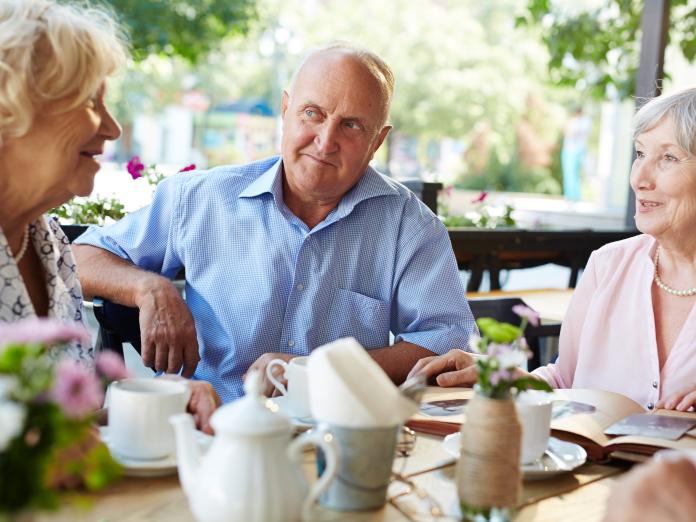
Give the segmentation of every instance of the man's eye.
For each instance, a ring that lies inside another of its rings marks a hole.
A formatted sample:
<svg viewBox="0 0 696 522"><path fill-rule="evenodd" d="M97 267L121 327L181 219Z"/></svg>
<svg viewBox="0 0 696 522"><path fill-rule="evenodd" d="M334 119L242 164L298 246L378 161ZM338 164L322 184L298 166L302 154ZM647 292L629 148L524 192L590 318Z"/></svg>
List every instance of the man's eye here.
<svg viewBox="0 0 696 522"><path fill-rule="evenodd" d="M313 110L309 109L305 109L304 114L309 118L313 118L316 114L317 113Z"/></svg>
<svg viewBox="0 0 696 522"><path fill-rule="evenodd" d="M344 121L344 126L352 130L360 130L361 128L360 124L354 121L346 121L345 123Z"/></svg>

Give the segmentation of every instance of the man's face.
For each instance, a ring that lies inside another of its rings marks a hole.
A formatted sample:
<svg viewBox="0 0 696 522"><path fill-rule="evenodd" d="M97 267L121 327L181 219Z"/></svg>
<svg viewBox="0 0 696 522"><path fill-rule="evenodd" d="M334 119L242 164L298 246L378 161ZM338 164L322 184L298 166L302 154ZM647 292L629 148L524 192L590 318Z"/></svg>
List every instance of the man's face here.
<svg viewBox="0 0 696 522"><path fill-rule="evenodd" d="M347 54L335 51L319 54L309 59L300 70L290 93L284 93L282 102L283 134L281 146L286 186L290 196L309 203L336 204L360 179L389 130L383 123L386 110L379 83L359 60Z"/></svg>

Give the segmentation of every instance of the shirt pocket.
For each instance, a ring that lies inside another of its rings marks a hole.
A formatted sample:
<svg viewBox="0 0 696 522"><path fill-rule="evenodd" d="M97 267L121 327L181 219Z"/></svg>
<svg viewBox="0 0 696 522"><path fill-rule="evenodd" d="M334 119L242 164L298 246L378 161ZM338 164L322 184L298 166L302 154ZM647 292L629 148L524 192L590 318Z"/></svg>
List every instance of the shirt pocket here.
<svg viewBox="0 0 696 522"><path fill-rule="evenodd" d="M389 332L390 310L390 303L342 288L338 288L331 305L330 314L330 321L328 325L328 342L344 337L354 337L364 348L381 348L389 345Z"/></svg>

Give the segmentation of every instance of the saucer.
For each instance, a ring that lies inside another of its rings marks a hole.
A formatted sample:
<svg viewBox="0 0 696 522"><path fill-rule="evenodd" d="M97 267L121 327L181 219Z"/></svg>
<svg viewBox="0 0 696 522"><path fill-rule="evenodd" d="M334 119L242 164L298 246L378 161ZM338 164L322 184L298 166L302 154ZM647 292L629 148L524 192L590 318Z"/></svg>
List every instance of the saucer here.
<svg viewBox="0 0 696 522"><path fill-rule="evenodd" d="M170 475L177 472L177 467L176 454L174 453L159 459L135 459L121 455L111 446L108 434L108 426L101 426L99 429L101 439L108 447L113 458L123 467L125 476L142 477L153 477ZM196 440L202 453L206 452L212 443L213 437L197 430L195 431Z"/></svg>
<svg viewBox="0 0 696 522"><path fill-rule="evenodd" d="M316 425L316 421L311 416L307 417L295 417L288 411L289 407L287 396L278 396L276 397L268 398L266 401L266 405L271 411L280 413L289 418L294 428L300 430L310 429Z"/></svg>
<svg viewBox="0 0 696 522"><path fill-rule="evenodd" d="M585 463L587 456L586 451L579 445L551 437L549 438L548 449L551 451L567 465L568 469L560 469L557 463L546 454L532 463L524 464L520 466L523 476L525 480L540 480L544 479L573 470ZM446 436L442 441L443 449L450 455L456 458L460 457L460 438L461 434L458 432Z"/></svg>

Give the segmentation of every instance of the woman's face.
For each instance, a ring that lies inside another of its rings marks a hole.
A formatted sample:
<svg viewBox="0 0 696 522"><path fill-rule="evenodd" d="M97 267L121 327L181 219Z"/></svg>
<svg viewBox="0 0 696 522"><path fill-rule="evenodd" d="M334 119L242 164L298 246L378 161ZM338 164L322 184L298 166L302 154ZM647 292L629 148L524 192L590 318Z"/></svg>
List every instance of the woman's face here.
<svg viewBox="0 0 696 522"><path fill-rule="evenodd" d="M666 116L657 125L638 136L635 141L636 157L631 170L631 185L636 195L636 226L642 232L657 237L669 238L676 241L692 237L696 226L696 158L679 146L675 137L671 118Z"/></svg>
<svg viewBox="0 0 696 522"><path fill-rule="evenodd" d="M105 141L117 139L122 131L104 104L105 83L102 83L94 96L79 106L66 112L60 109L69 105L72 100L60 100L49 104L38 112L28 133L18 138L8 140L0 149L0 171L23 178L24 185L35 194L47 194L53 206L63 203L75 195L86 196L93 190L94 176L101 166L95 157L103 153Z"/></svg>

